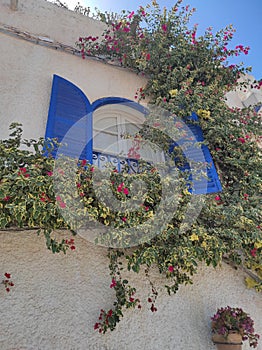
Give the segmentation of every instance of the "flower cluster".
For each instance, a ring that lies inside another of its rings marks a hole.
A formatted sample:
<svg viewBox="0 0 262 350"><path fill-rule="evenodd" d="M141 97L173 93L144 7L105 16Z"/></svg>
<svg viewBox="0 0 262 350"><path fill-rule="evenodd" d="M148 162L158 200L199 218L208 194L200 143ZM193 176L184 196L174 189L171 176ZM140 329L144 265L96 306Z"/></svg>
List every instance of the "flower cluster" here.
<svg viewBox="0 0 262 350"><path fill-rule="evenodd" d="M239 308L227 306L228 307L218 309L215 315L211 317L212 323L212 332L222 335L226 338L230 331L235 331L242 335L242 341L249 340L250 347L257 347L260 336L254 332L254 322L247 313L242 310L242 308Z"/></svg>
<svg viewBox="0 0 262 350"><path fill-rule="evenodd" d="M4 284L6 291L6 292L10 292L10 287L13 287L14 285L14 284L11 280L11 274L9 273L5 273L3 278L2 280L2 284Z"/></svg>

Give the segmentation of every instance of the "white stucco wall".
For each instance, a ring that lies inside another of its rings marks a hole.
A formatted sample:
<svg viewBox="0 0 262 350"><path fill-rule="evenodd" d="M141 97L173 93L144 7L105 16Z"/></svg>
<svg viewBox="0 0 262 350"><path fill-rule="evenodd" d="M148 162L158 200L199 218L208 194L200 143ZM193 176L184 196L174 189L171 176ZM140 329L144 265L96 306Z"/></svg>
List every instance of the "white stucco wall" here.
<svg viewBox="0 0 262 350"><path fill-rule="evenodd" d="M142 302L142 310L129 310L114 332L104 335L100 335L92 329L97 320L101 308L110 309L114 300L114 294L110 287L110 277L108 271L107 249L93 245L80 237L76 237L76 251L66 254L54 255L46 249L44 239L31 231L13 232L0 232L0 272L10 271L15 285L8 295L1 286L0 291L1 314L0 323L0 350L58 350L62 349L91 350L212 350L216 348L210 340L210 318L218 307L229 305L241 307L251 315L255 322L257 332L262 333L262 297L253 290L247 290L244 284L244 274L240 271L235 271L226 265L216 269L201 267L198 275L194 277L194 285L181 287L177 295L169 297L165 291L161 290L157 305L158 311L152 315L147 299L150 288L147 279L133 273L128 275L129 279L137 288L137 293ZM0 138L7 137L9 124L14 121L23 122L25 138L36 138L44 135L53 74L58 74L79 86L86 94L91 102L103 96L120 96L133 99L137 88L144 84L144 79L124 69L113 67L92 59L83 60L79 57L22 40L1 31L0 36L0 123ZM101 25L82 16L57 7L42 0L19 0L18 11L10 11L9 0L0 0L0 18L1 28L5 25L12 26L35 35L44 36L72 47L80 34L95 35L102 30ZM157 286L164 285L156 270L151 275ZM60 236L68 237L70 233L66 232ZM257 349L262 350L262 342ZM246 344L242 349L248 349Z"/></svg>
<svg viewBox="0 0 262 350"><path fill-rule="evenodd" d="M110 309L114 300L113 291L109 288L111 281L107 267L107 250L93 245L80 237L76 237L76 251L63 255L54 255L46 250L44 239L38 237L31 232L0 232L1 251L0 262L1 269L11 271L15 285L9 295L0 287L1 314L0 323L0 349L5 350L17 349L36 350L56 350L60 349L101 350L216 350L210 339L210 319L218 307L229 305L241 307L252 315L258 332L262 332L262 297L254 291L246 289L243 280L243 274L239 271L234 271L226 265L216 269L201 267L198 274L194 279L194 285L182 286L176 295L170 296L162 289L157 304L158 311L154 314L149 310L150 304L146 301L151 288L144 275L128 274L129 279L137 289L137 295L142 301L142 310L126 310L124 317L114 332L100 335L92 329L97 320L101 308ZM163 283L156 270L150 275L159 288ZM69 237L69 233L59 234L64 237ZM260 342L258 350L262 349Z"/></svg>
<svg viewBox="0 0 262 350"><path fill-rule="evenodd" d="M14 27L37 36L46 37L66 45L74 46L77 39L82 35L97 35L103 32L103 25L86 17L56 6L43 0L19 0L18 11L9 10L9 0L0 0L0 22L2 30L0 45L0 63L1 67L0 74L0 94L1 98L0 113L0 120L1 124L0 137L4 138L8 136L8 127L12 121L23 122L25 138L37 138L44 135L52 83L53 74L59 75L73 83L83 90L91 102L101 97L116 96L128 98L133 100L136 90L145 84L145 80L135 74L124 69L106 64L95 59L84 59L59 50L55 50L20 39L7 33L3 24Z"/></svg>

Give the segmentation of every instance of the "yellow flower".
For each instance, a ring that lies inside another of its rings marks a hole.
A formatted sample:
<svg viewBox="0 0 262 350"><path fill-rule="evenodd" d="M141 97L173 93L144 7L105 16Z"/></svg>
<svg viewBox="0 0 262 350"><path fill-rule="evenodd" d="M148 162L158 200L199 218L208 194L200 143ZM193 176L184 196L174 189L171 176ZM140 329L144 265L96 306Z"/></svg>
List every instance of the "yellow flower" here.
<svg viewBox="0 0 262 350"><path fill-rule="evenodd" d="M186 195L192 195L192 193L188 191L187 187L186 189L183 190L183 194Z"/></svg>
<svg viewBox="0 0 262 350"><path fill-rule="evenodd" d="M262 248L262 241L258 241L260 242L256 242L254 245L255 248L257 249Z"/></svg>
<svg viewBox="0 0 262 350"><path fill-rule="evenodd" d="M176 96L178 92L178 90L177 89L173 89L169 91L169 93L171 97L172 98Z"/></svg>
<svg viewBox="0 0 262 350"><path fill-rule="evenodd" d="M199 239L198 234L197 236L194 232L190 237L189 239L192 241L198 241Z"/></svg>
<svg viewBox="0 0 262 350"><path fill-rule="evenodd" d="M255 280L250 277L247 277L245 280L247 287L247 288L251 289L249 288L253 288L259 284L255 281Z"/></svg>
<svg viewBox="0 0 262 350"><path fill-rule="evenodd" d="M197 113L199 116L200 117L204 119L211 119L211 115L210 111L201 109L200 108L197 112Z"/></svg>
<svg viewBox="0 0 262 350"><path fill-rule="evenodd" d="M207 245L206 241L203 241L201 245L204 249L205 247L206 249Z"/></svg>

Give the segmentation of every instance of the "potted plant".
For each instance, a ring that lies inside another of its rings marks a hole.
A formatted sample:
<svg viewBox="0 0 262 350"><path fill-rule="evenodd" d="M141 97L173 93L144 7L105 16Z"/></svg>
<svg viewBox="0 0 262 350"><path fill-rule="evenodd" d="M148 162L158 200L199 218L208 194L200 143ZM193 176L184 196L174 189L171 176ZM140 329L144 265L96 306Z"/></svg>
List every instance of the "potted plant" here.
<svg viewBox="0 0 262 350"><path fill-rule="evenodd" d="M249 340L250 347L256 348L258 344L259 335L254 332L254 322L247 313L240 308L236 308L228 306L224 308L219 308L213 317L211 317L212 323L212 331L213 335L212 338L213 342L217 345L217 350L241 350L242 346L242 341Z"/></svg>

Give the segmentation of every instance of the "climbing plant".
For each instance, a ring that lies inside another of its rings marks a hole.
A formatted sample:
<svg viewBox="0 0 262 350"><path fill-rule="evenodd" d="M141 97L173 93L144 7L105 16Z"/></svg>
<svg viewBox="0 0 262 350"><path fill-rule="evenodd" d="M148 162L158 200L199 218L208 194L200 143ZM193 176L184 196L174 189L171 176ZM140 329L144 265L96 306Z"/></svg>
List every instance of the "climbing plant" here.
<svg viewBox="0 0 262 350"><path fill-rule="evenodd" d="M131 153L141 164L140 174L118 173L116 169L110 172L110 184L113 195L123 204L132 196L132 182L138 179L146 183L147 193L142 188L136 196L143 199L140 208L135 211L119 210L116 214L97 199L108 185L108 176L105 180L102 175L98 193L94 189L93 183L94 175L98 170L84 160L64 159L58 165L51 155L53 146L43 140L23 140L21 124L12 124L10 139L0 141L0 228L7 230L14 228L33 228L45 235L48 249L54 252L64 252L75 249L73 236L60 241L53 232L65 228L76 234L79 223L79 216L89 215L90 221L114 229L96 237L96 243L109 246L109 268L112 279L110 287L116 291L116 301L109 311L102 310L94 328L101 333L114 329L123 315L123 308L142 307L135 288L129 284L124 275L125 268L137 273L144 271L147 278L151 267L156 267L166 278L165 286L169 294L176 292L181 284L192 283L191 277L197 272L199 261L217 267L224 259L233 266L243 269L247 273L246 284L261 292L262 282L262 270L261 197L261 138L259 131L261 124L261 116L253 106L241 109L227 107L226 92L237 89L246 89L245 83L238 80L248 71L240 64L231 65L228 61L231 57L248 53L248 48L241 45L229 48L234 31L231 25L214 34L209 27L203 35L198 35L197 26L189 27L189 21L194 12L180 0L168 11L162 8L154 1L146 7L141 7L135 12L124 11L118 16L104 17L107 27L101 37L81 37L77 44L84 58L89 55L96 56L127 68L147 78L147 83L134 93L134 100L148 99L150 104L168 112L158 120L155 113L149 114L145 125L137 137L147 137L167 150L171 140L161 131L166 119L180 118L181 122L194 111L198 116L198 121L192 122L201 126L205 142L210 150L222 184L223 192L205 195L201 211L193 224L185 229L180 229L186 214L186 210L194 195L188 189L188 174L183 171L175 181L171 176L164 179L171 186L176 186L179 179L180 190L174 213L166 226L149 239L141 240L139 245L129 249L134 237L129 234L128 228L147 223L155 215L162 198L163 183L155 168L139 160L139 147L134 147ZM148 302L152 312L157 311L157 290L150 280ZM183 162L179 155L179 150L175 149L171 159ZM262 81L254 81L252 89L261 89ZM74 200L80 201L81 207L71 210ZM58 183L63 187L63 195L53 186ZM69 179L73 178L74 186L73 192ZM123 233L120 238L117 234L120 227ZM173 127L179 130L179 121ZM166 215L163 209L159 215Z"/></svg>

